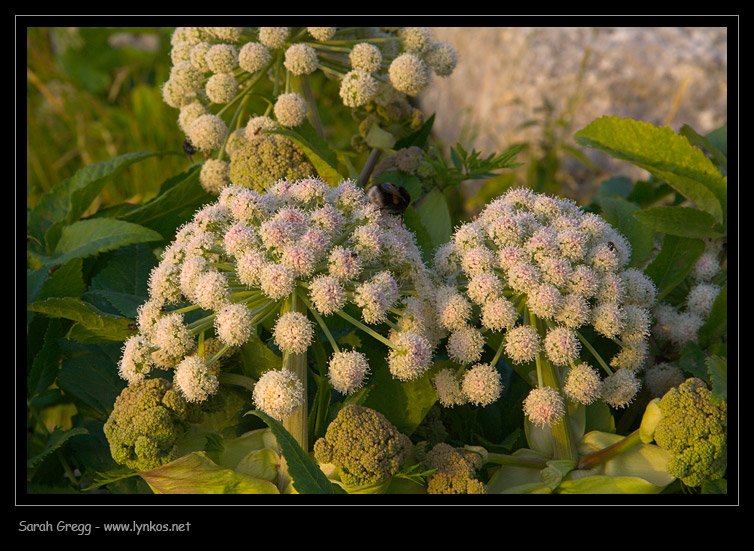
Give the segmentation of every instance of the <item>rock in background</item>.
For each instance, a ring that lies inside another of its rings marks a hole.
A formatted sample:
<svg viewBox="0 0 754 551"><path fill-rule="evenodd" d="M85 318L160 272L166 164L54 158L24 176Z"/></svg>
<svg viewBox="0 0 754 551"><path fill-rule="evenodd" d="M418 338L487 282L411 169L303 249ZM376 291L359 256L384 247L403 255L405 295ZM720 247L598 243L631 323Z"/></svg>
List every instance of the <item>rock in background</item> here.
<svg viewBox="0 0 754 551"><path fill-rule="evenodd" d="M450 146L460 140L485 154L502 152L514 143L537 140L541 135L541 127L524 125L539 115L535 111L547 98L556 116L572 108L573 122L567 137L571 144L573 134L601 115L616 115L668 126L677 131L686 123L703 135L727 122L727 29L723 27L530 27L464 28L432 28L436 40L450 42L458 49L460 60L455 72L447 78L436 78L418 98L425 113L437 113L434 128L437 137ZM646 173L626 163L620 163L599 152L582 149L602 170L635 178L646 177ZM590 189L569 190L575 195L588 194ZM564 168L578 171L578 167L569 162ZM585 183L587 188L593 188L594 183Z"/></svg>

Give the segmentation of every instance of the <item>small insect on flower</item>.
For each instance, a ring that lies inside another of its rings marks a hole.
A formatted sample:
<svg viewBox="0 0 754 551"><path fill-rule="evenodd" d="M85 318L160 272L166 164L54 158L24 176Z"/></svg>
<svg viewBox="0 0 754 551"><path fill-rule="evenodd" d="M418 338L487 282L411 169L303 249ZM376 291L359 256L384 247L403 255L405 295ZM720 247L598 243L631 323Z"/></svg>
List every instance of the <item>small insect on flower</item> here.
<svg viewBox="0 0 754 551"><path fill-rule="evenodd" d="M182 146L183 148L184 153L191 159L193 155L197 152L196 151L192 143L191 142L189 138L185 139Z"/></svg>
<svg viewBox="0 0 754 551"><path fill-rule="evenodd" d="M402 216L408 207L411 201L410 193L404 187L395 185L388 182L384 182L372 186L368 189L367 194L370 201L375 205L381 209Z"/></svg>

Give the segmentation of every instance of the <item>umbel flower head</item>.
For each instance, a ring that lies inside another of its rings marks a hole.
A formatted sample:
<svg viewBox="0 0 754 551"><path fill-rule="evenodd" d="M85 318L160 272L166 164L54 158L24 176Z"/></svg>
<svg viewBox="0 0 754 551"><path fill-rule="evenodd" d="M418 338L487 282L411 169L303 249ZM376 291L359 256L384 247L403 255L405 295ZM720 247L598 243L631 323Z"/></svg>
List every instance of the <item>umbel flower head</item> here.
<svg viewBox="0 0 754 551"><path fill-rule="evenodd" d="M260 76L267 75L276 82L276 97L268 98L275 107L271 114L282 127L300 127L310 107L304 99L284 84L292 78L305 78L318 71L341 82L340 93L344 105L354 109L365 107L371 102L380 105L393 120L414 117L415 111L408 102L408 97L417 95L428 85L433 74L444 77L452 73L458 61L457 51L450 43L436 42L427 27L384 28L370 27L309 27L305 28L269 27L177 27L171 38L171 71L168 79L162 86L162 98L170 106L179 110L179 125L195 148L203 152L219 151L236 139L249 139L242 125L237 134L227 128L234 116L228 106L239 106L246 95L258 93L264 83Z"/></svg>
<svg viewBox="0 0 754 551"><path fill-rule="evenodd" d="M305 355L321 328L335 352L330 363L330 381L337 391L347 395L361 387L370 371L367 357L356 351L341 351L327 328L325 318L337 315L388 345L387 359L392 373L399 381L418 378L431 366L434 350L443 334L434 322L433 304L434 285L413 237L399 218L372 205L364 191L349 180L334 188L318 178L310 178L297 181L278 180L265 194L242 186L224 186L216 202L204 206L179 230L150 276L150 298L138 311L139 334L127 341L119 367L121 376L131 382L142 381L154 368L175 369L175 384L188 401L202 402L219 390L219 356L238 347L257 334L256 327L265 319L272 320L272 342L284 355ZM285 380L286 398L279 403L274 400L276 384L264 385L258 381L256 405L274 417L296 404L292 393L298 386ZM205 334L220 343L220 349L198 355ZM274 382L285 375L268 375Z"/></svg>
<svg viewBox="0 0 754 551"><path fill-rule="evenodd" d="M436 251L433 270L440 281L437 299L437 323L449 331L447 351L452 360L467 365L481 360L486 335L502 333L497 355L505 354L512 363L545 362L560 372L561 381L569 368L572 374L564 395L570 400L588 404L598 398L603 387L597 374L582 362L582 353L598 354L585 340L580 329L589 326L602 338L612 340L618 345L618 351L611 359L595 358L609 375L625 370L632 372L642 368L648 355L647 341L656 291L653 282L640 271L629 266L631 249L629 241L600 216L583 211L571 200L539 194L522 188L511 190L488 204L475 220L457 227L449 243ZM619 407L631 400L638 387L625 383L619 399L615 392L602 392L602 398ZM542 414L544 410L557 413L555 398L547 400L548 409L528 407L541 412L532 419L543 423L558 416ZM557 389L543 390L539 388L535 404L542 404L548 393L556 392L561 402L564 396ZM618 380L631 382L632 378L619 375Z"/></svg>

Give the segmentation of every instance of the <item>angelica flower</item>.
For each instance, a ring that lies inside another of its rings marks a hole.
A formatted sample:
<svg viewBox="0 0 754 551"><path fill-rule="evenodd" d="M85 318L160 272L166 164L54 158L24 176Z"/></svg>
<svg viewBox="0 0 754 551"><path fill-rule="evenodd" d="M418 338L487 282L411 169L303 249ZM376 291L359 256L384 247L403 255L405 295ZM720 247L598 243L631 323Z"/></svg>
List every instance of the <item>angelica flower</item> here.
<svg viewBox="0 0 754 551"><path fill-rule="evenodd" d="M337 30L337 27L307 27L307 30L312 37L319 41L327 41L331 39L335 34Z"/></svg>
<svg viewBox="0 0 754 551"><path fill-rule="evenodd" d="M456 48L447 42L438 42L430 45L423 57L425 61L435 74L442 77L446 77L451 75L457 65L459 56Z"/></svg>
<svg viewBox="0 0 754 551"><path fill-rule="evenodd" d="M428 339L420 334L413 332L397 332L391 337L391 341L395 344L396 348L390 350L388 356L388 364L391 374L396 378L402 381L412 380L421 376L430 366L432 358L432 346Z"/></svg>
<svg viewBox="0 0 754 551"><path fill-rule="evenodd" d="M465 325L452 331L448 339L447 346L448 353L451 359L462 364L468 364L479 360L483 351L484 343L484 338L479 330L469 325Z"/></svg>
<svg viewBox="0 0 754 551"><path fill-rule="evenodd" d="M282 126L289 127L296 127L302 124L306 116L308 110L308 106L305 99L297 93L293 92L292 93L282 94L278 96L274 106L274 111L276 119Z"/></svg>
<svg viewBox="0 0 754 551"><path fill-rule="evenodd" d="M544 341L544 346L545 352L554 365L563 366L567 365L571 362L575 361L578 357L581 345L576 335L572 330L565 327L554 327L548 331Z"/></svg>
<svg viewBox="0 0 754 551"><path fill-rule="evenodd" d="M348 56L353 69L363 71L370 74L376 73L380 69L382 62L382 55L378 47L373 44L366 42L355 44Z"/></svg>
<svg viewBox="0 0 754 551"><path fill-rule="evenodd" d="M222 188L230 184L229 174L230 170L229 164L225 161L216 159L207 159L204 163L200 172L199 180L201 185L207 192L215 195L219 194Z"/></svg>
<svg viewBox="0 0 754 551"><path fill-rule="evenodd" d="M271 370L264 373L259 379L254 387L252 399L256 408L279 421L281 421L292 413L305 402L303 385L293 372L284 369L282 370Z"/></svg>
<svg viewBox="0 0 754 551"><path fill-rule="evenodd" d="M601 397L602 383L599 374L593 367L586 363L580 363L568 371L563 387L563 391L566 397L573 402L589 405Z"/></svg>
<svg viewBox="0 0 754 551"><path fill-rule="evenodd" d="M252 73L256 73L268 65L272 58L268 48L264 44L257 42L248 42L240 50L238 56L238 65L245 71Z"/></svg>
<svg viewBox="0 0 754 551"><path fill-rule="evenodd" d="M219 388L219 382L216 376L207 366L203 359L197 356L188 356L175 367L174 383L176 387L187 401L192 402L202 402L206 400L217 392Z"/></svg>
<svg viewBox="0 0 754 551"><path fill-rule="evenodd" d="M687 310L692 313L706 319L710 314L716 300L721 291L719 286L711 284L705 284L701 283L692 287L686 299Z"/></svg>
<svg viewBox="0 0 754 551"><path fill-rule="evenodd" d="M369 373L369 365L366 356L361 352L353 351L341 351L333 354L328 365L328 377L333 388L340 393L346 395L352 394L357 390L362 387L366 378Z"/></svg>
<svg viewBox="0 0 754 551"><path fill-rule="evenodd" d="M601 397L606 403L615 408L624 408L630 405L640 388L641 383L632 370L626 369L619 369L604 379L602 383Z"/></svg>
<svg viewBox="0 0 754 551"><path fill-rule="evenodd" d="M222 342L229 346L241 346L248 340L252 333L251 315L247 307L242 304L231 304L219 311L215 320L215 326L217 335Z"/></svg>
<svg viewBox="0 0 754 551"><path fill-rule="evenodd" d="M293 354L301 354L305 352L311 344L314 338L314 326L303 313L290 311L282 314L278 319L272 330L274 341L281 350Z"/></svg>
<svg viewBox="0 0 754 551"><path fill-rule="evenodd" d="M537 353L541 352L541 344L540 337L537 331L529 325L521 325L514 327L506 332L505 337L505 351L514 363L525 363L534 360Z"/></svg>
<svg viewBox="0 0 754 551"><path fill-rule="evenodd" d="M483 407L491 404L498 400L502 393L503 387L500 374L494 367L489 364L483 363L475 365L464 373L461 387L464 394L470 403Z"/></svg>
<svg viewBox="0 0 754 551"><path fill-rule="evenodd" d="M206 114L198 117L189 125L187 134L193 146L202 151L211 151L221 148L227 136L228 132L226 124L220 117L210 114Z"/></svg>
<svg viewBox="0 0 754 551"><path fill-rule="evenodd" d="M377 89L377 83L370 73L359 69L354 69L346 74L342 79L339 94L345 105L353 108L365 105L376 95Z"/></svg>
<svg viewBox="0 0 754 551"><path fill-rule="evenodd" d="M143 380L145 375L151 371L153 365L149 343L147 339L142 335L137 334L128 338L124 344L121 358L118 364L118 372L121 377L131 383Z"/></svg>
<svg viewBox="0 0 754 551"><path fill-rule="evenodd" d="M429 84L429 74L426 64L417 56L411 53L404 53L394 59L390 65L389 70L389 75L390 81L395 89L410 96L416 96Z"/></svg>
<svg viewBox="0 0 754 551"><path fill-rule="evenodd" d="M170 356L176 358L183 357L190 351L194 344L193 338L184 324L182 315L178 313L172 313L162 317L155 323L151 340L151 344L163 351Z"/></svg>
<svg viewBox="0 0 754 551"><path fill-rule="evenodd" d="M533 389L527 396L524 402L524 411L526 415L532 423L538 426L551 426L561 420L565 414L565 405L562 397L557 390L546 386Z"/></svg>
<svg viewBox="0 0 754 551"><path fill-rule="evenodd" d="M223 104L231 102L236 96L238 89L238 83L233 75L229 73L218 73L210 77L207 82L205 89L207 97L212 103L219 104Z"/></svg>
<svg viewBox="0 0 754 551"><path fill-rule="evenodd" d="M452 407L456 405L461 405L467 403L467 397L461 389L461 384L452 368L443 368L436 374L432 380L433 387L437 393L440 404L445 407Z"/></svg>
<svg viewBox="0 0 754 551"><path fill-rule="evenodd" d="M259 41L271 50L282 48L285 44L289 35L289 28L285 27L259 27Z"/></svg>

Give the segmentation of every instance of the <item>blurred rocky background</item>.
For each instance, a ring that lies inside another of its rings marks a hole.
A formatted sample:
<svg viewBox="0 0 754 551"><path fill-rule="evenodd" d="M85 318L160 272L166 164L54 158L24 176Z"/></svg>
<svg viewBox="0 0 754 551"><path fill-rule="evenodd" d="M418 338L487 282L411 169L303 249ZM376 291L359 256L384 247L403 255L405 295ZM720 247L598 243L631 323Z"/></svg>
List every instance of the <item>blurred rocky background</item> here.
<svg viewBox="0 0 754 551"><path fill-rule="evenodd" d="M644 171L611 159L602 153L581 148L573 141L573 134L601 115L615 115L667 126L677 131L686 123L702 135L727 123L727 28L721 27L504 27L489 28L439 27L432 29L437 41L448 41L458 49L460 60L452 76L436 79L418 98L425 113L436 113L435 136L449 146L459 142L485 153L501 152L518 143L527 143L527 148L517 159L528 164L518 169L517 177L533 185L537 179L553 177L562 181L546 187L583 200L608 176L624 175L633 179L645 177Z"/></svg>

